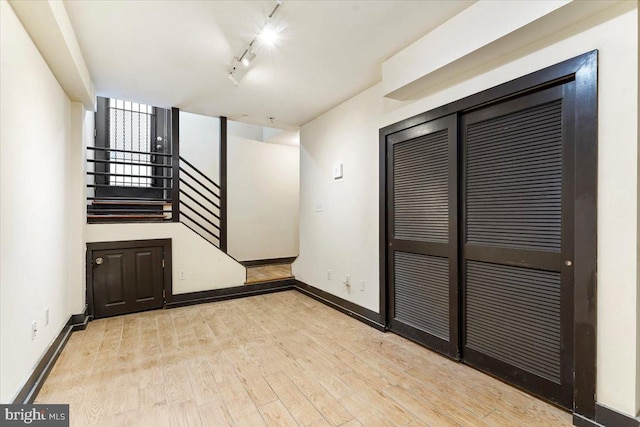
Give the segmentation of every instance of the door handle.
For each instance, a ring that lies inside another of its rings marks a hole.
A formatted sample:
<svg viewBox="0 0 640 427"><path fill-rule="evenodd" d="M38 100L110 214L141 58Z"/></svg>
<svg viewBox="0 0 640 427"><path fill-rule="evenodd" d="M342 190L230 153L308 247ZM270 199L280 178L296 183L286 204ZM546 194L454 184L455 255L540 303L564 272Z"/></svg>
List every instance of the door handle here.
<svg viewBox="0 0 640 427"><path fill-rule="evenodd" d="M94 262L96 263L94 264L101 265L103 262L103 258L101 257L97 257L99 258L96 258Z"/></svg>

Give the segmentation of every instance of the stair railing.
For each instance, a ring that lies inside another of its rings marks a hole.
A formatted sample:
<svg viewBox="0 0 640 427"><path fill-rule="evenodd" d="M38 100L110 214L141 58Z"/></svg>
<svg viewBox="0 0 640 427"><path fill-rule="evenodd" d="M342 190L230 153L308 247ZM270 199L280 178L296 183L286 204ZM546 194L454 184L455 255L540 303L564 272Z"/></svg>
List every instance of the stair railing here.
<svg viewBox="0 0 640 427"><path fill-rule="evenodd" d="M172 173L172 155L167 153L139 151L90 146L87 149L87 222L142 221L171 221L171 208L172 200L171 193L173 180Z"/></svg>
<svg viewBox="0 0 640 427"><path fill-rule="evenodd" d="M221 236L221 202L221 189L218 184L187 160L179 155L179 221L216 247L220 248Z"/></svg>

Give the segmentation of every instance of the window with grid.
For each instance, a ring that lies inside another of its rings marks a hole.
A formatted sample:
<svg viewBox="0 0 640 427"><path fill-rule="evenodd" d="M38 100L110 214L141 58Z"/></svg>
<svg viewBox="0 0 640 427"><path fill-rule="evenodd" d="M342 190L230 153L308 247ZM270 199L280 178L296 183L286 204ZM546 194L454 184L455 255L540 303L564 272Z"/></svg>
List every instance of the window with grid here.
<svg viewBox="0 0 640 427"><path fill-rule="evenodd" d="M109 127L109 149L121 151L110 151L109 178L109 184L114 186L137 187L151 187L153 171L152 165L152 128L155 122L154 108L148 105L115 99L109 99L108 107Z"/></svg>

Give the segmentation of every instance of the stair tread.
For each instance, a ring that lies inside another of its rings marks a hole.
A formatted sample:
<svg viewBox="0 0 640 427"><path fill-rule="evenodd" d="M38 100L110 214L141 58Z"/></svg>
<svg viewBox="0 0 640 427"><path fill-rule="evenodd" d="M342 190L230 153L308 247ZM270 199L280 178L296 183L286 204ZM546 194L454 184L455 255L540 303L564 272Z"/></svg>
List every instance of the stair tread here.
<svg viewBox="0 0 640 427"><path fill-rule="evenodd" d="M291 279L293 276L290 263L274 263L276 264L263 265L247 267L247 279L245 284L251 284L270 281Z"/></svg>
<svg viewBox="0 0 640 427"><path fill-rule="evenodd" d="M276 281L283 280L294 279L295 277L291 275L287 276L275 277L271 277L267 279L258 279L246 280L245 285L262 283Z"/></svg>
<svg viewBox="0 0 640 427"><path fill-rule="evenodd" d="M171 204L170 202L158 201L147 201L131 199L125 200L93 200L92 203L94 205L129 205L150 206L161 206Z"/></svg>
<svg viewBox="0 0 640 427"><path fill-rule="evenodd" d="M117 214L89 214L86 218L95 219L101 218L102 219L106 218L111 219L125 219L146 218L165 218L165 215L161 214L125 214L121 215Z"/></svg>

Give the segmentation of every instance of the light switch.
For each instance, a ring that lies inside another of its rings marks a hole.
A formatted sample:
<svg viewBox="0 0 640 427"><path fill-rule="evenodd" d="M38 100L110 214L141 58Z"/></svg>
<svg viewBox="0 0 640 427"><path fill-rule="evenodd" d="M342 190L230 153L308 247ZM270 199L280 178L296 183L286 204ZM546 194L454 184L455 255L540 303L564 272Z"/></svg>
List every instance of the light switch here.
<svg viewBox="0 0 640 427"><path fill-rule="evenodd" d="M336 180L342 179L343 177L343 164L344 163L340 162L333 166L333 178Z"/></svg>

